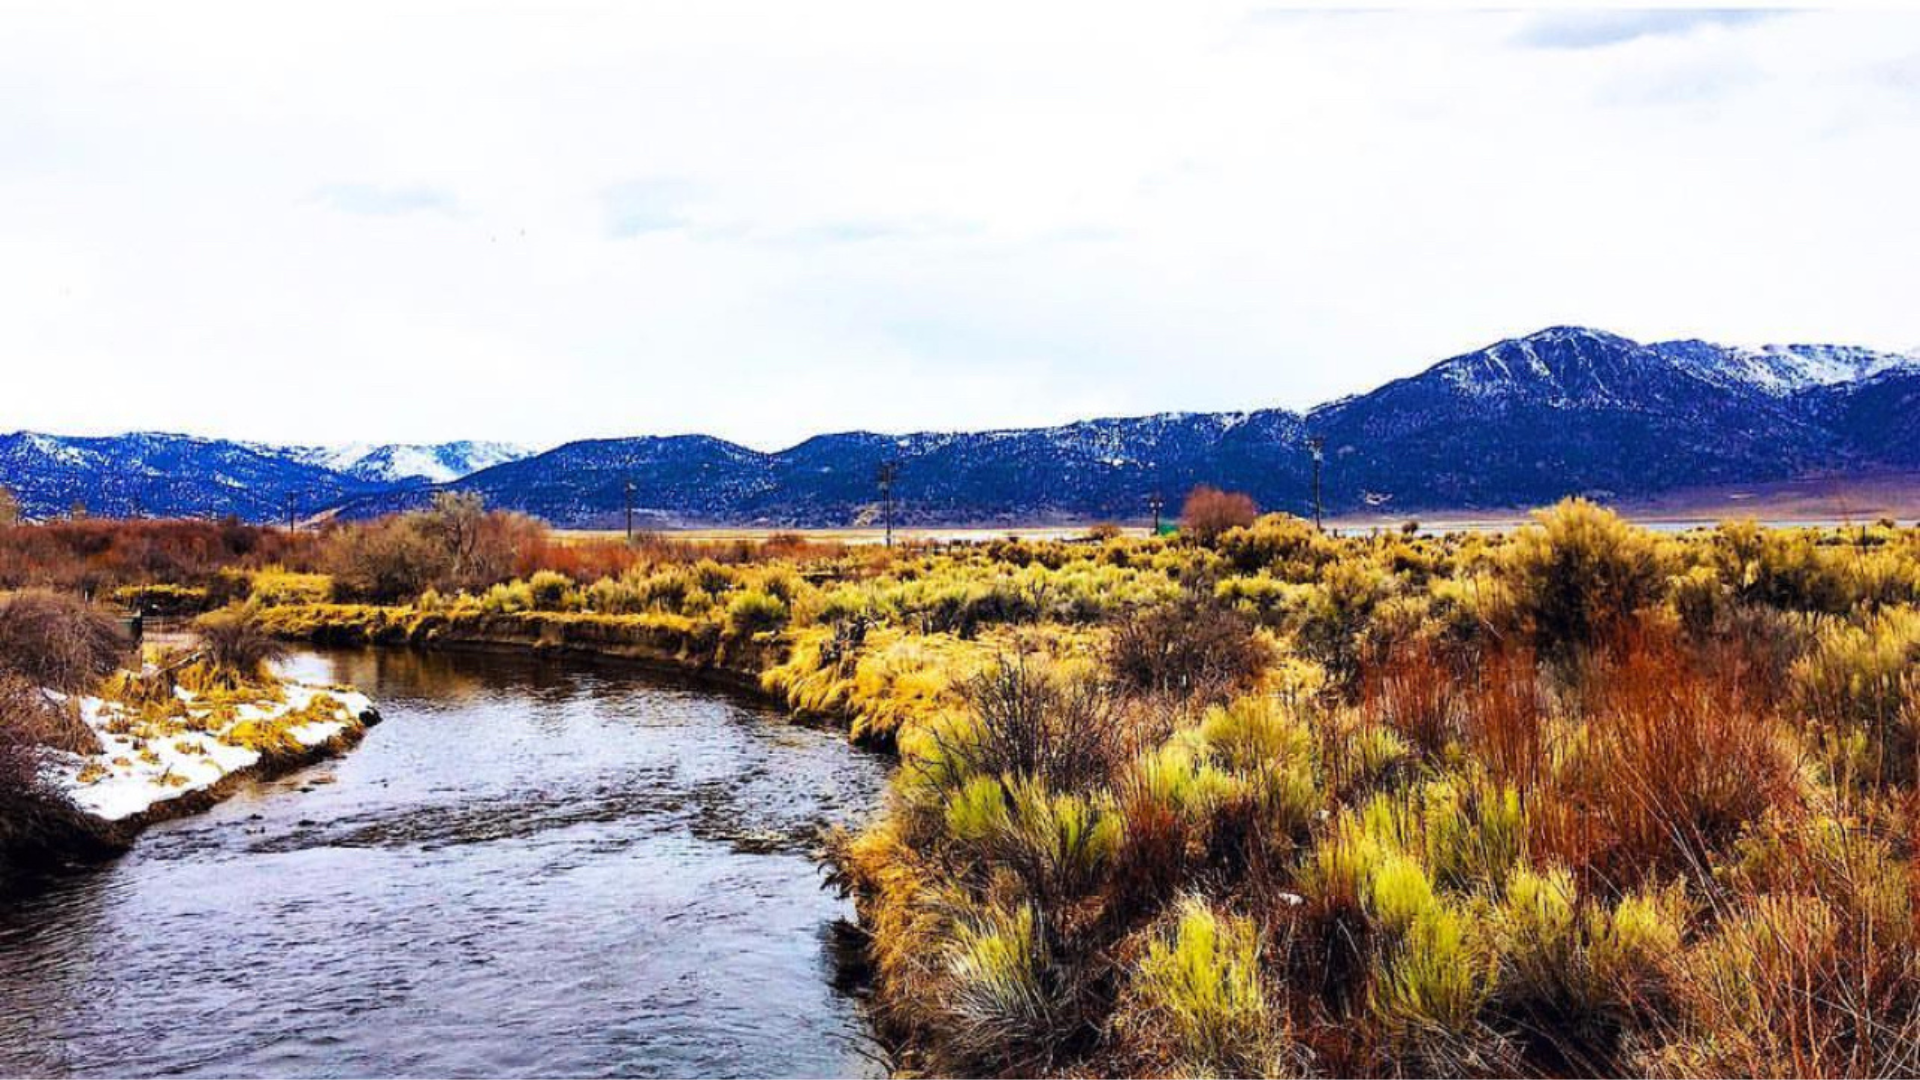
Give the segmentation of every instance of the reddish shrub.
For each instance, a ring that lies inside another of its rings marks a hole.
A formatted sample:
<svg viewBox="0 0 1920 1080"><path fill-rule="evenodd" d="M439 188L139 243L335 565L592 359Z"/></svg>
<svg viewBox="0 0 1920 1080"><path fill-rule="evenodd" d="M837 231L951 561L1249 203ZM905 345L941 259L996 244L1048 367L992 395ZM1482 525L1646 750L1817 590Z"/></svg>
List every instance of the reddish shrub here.
<svg viewBox="0 0 1920 1080"><path fill-rule="evenodd" d="M1532 652L1521 647L1498 647L1479 654L1468 679L1462 713L1465 731L1477 757L1486 764L1495 778L1527 796L1539 785L1545 764L1543 729L1546 711L1536 660Z"/></svg>
<svg viewBox="0 0 1920 1080"><path fill-rule="evenodd" d="M1556 778L1560 789L1532 802L1531 822L1543 847L1594 878L1617 885L1677 873L1708 881L1711 855L1723 850L1770 807L1793 805L1797 764L1782 747L1776 714L1749 689L1739 668L1706 667L1669 635L1641 627L1620 636L1596 661L1587 696L1587 742Z"/></svg>
<svg viewBox="0 0 1920 1080"><path fill-rule="evenodd" d="M1361 675L1361 705L1371 720L1386 724L1428 757L1438 757L1458 727L1459 695L1454 674L1434 644L1422 638L1395 642L1387 651L1384 660L1369 666Z"/></svg>
<svg viewBox="0 0 1920 1080"><path fill-rule="evenodd" d="M1201 544L1211 545L1228 529L1251 526L1258 518L1258 509L1251 497L1243 493L1223 491L1208 485L1199 485L1191 491L1184 502L1181 517L1181 531Z"/></svg>
<svg viewBox="0 0 1920 1080"><path fill-rule="evenodd" d="M175 584L207 584L225 567L276 564L310 570L317 553L317 539L312 533L288 533L284 529L197 520L121 520L89 519L33 525L0 526L0 587L42 586L78 592L96 591L120 585L162 581Z"/></svg>
<svg viewBox="0 0 1920 1080"><path fill-rule="evenodd" d="M847 552L847 545L833 541L820 541L795 533L774 533L760 544L756 556L761 559L785 559L799 561L814 561L841 557Z"/></svg>
<svg viewBox="0 0 1920 1080"><path fill-rule="evenodd" d="M578 582L589 583L604 578L617 577L639 562L641 557L639 550L620 541L592 540L572 542L557 541L549 537L542 537L523 547L515 564L515 575L527 578L543 570L563 574Z"/></svg>

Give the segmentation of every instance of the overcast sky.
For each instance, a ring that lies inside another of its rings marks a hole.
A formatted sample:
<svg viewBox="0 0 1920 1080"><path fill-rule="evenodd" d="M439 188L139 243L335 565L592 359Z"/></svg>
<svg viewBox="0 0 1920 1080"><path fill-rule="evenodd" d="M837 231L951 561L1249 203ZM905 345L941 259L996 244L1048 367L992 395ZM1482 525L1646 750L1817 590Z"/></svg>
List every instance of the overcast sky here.
<svg viewBox="0 0 1920 1080"><path fill-rule="evenodd" d="M770 449L825 430L971 428L1174 410L1310 406L1499 338L1558 323L1588 323L1634 337L1920 345L1920 18L1880 13L1318 14L1180 2L1131 16L1123 4L872 3L350 4L49 3L0 7L0 428L97 434L142 428L299 443L501 438L542 446L588 436L707 432Z"/></svg>

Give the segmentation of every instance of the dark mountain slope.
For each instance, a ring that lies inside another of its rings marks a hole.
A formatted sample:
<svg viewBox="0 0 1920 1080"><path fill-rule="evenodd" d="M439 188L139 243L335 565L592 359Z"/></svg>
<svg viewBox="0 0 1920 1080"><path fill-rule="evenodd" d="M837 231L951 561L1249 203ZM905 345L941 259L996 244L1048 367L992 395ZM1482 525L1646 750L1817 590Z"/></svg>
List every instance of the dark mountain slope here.
<svg viewBox="0 0 1920 1080"><path fill-rule="evenodd" d="M1808 405L1813 414L1844 441L1859 457L1890 465L1908 467L1920 466L1920 366L1890 369L1859 382L1819 388L1808 395Z"/></svg>
<svg viewBox="0 0 1920 1080"><path fill-rule="evenodd" d="M1850 456L1794 404L1745 383L1717 378L1682 352L1644 346L1614 335L1575 328L1554 328L1447 360L1418 375L1313 411L1307 425L1327 441L1329 500L1343 509L1371 503L1414 509L1507 507L1544 502L1569 494L1636 496L1678 486L1775 479L1848 464Z"/></svg>

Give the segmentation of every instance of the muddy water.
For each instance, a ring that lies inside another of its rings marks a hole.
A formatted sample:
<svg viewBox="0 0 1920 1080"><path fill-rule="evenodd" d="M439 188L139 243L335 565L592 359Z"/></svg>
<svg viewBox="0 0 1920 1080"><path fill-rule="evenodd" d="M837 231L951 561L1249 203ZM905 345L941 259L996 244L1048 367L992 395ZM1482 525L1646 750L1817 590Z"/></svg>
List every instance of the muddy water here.
<svg viewBox="0 0 1920 1080"><path fill-rule="evenodd" d="M810 853L821 825L854 821L878 802L886 762L849 747L839 734L794 725L730 696L608 665L527 657L366 652L300 653L287 664L300 677L355 684L373 696L387 719L350 755L247 790L207 814L157 826L119 860L0 900L0 1075L500 1076L505 1075L854 1075L876 1073L856 994L837 960L847 905L826 888Z"/></svg>

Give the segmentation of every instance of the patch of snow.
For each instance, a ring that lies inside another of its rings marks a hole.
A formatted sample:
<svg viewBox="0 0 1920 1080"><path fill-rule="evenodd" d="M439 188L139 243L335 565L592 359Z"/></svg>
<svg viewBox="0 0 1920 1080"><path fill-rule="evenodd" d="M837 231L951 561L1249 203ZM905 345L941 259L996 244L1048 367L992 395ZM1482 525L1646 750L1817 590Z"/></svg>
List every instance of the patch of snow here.
<svg viewBox="0 0 1920 1080"><path fill-rule="evenodd" d="M88 454L55 437L37 433L28 433L25 438L26 443L35 451L53 460L72 465L85 464L88 460Z"/></svg>
<svg viewBox="0 0 1920 1080"><path fill-rule="evenodd" d="M1913 357L1852 346L1809 344L1726 347L1695 343L1680 343L1691 346L1685 354L1690 367L1714 381L1742 384L1774 396L1785 396L1818 387L1834 386L1868 379L1894 368L1911 366Z"/></svg>
<svg viewBox="0 0 1920 1080"><path fill-rule="evenodd" d="M375 444L362 442L332 446L259 447L265 452L279 454L301 462L352 475L363 480L392 483L404 480L423 480L433 483L447 483L492 466L529 457L532 451L512 443L466 440L431 444Z"/></svg>
<svg viewBox="0 0 1920 1080"><path fill-rule="evenodd" d="M376 445L362 442L346 444L342 446L317 448L317 453L312 462L335 471L345 472L376 449Z"/></svg>
<svg viewBox="0 0 1920 1080"><path fill-rule="evenodd" d="M94 755L50 753L43 774L81 810L107 821L119 821L145 812L160 803L212 787L231 774L258 765L262 756L254 750L224 739L239 724L271 722L309 707L323 693L334 702L331 719L313 720L284 729L287 735L304 748L315 748L361 725L361 717L372 711L371 701L361 693L289 683L281 685L282 699L243 703L234 708L232 718L217 729L140 734L135 714L119 703L86 696L77 701L82 720L97 734L104 751ZM206 720L212 710L195 706L196 696L181 688L175 691L191 717Z"/></svg>

